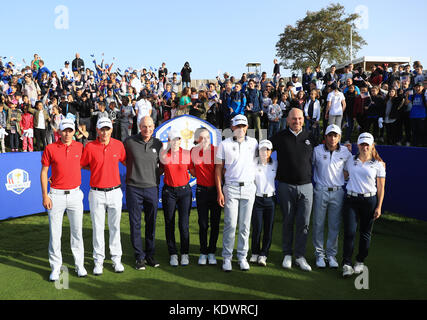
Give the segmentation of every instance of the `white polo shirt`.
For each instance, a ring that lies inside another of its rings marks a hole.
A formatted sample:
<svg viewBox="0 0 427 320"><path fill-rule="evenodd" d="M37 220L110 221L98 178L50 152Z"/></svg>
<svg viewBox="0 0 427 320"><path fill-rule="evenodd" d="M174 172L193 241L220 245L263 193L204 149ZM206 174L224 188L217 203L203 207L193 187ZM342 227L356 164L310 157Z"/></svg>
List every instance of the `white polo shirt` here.
<svg viewBox="0 0 427 320"><path fill-rule="evenodd" d="M314 148L313 157L313 166L314 180L316 184L316 187L326 188L341 187L345 184L344 174L344 169L346 164L349 159L351 159L352 155L346 147L341 146L336 150L331 153L323 143Z"/></svg>
<svg viewBox="0 0 427 320"><path fill-rule="evenodd" d="M355 160L353 156L352 158L348 160L345 169L349 174L349 180L347 186L347 191L361 194L368 193L377 193L376 182L376 178L386 178L386 172L383 164L375 160L367 161L363 163L358 159Z"/></svg>
<svg viewBox="0 0 427 320"><path fill-rule="evenodd" d="M131 86L134 87L137 93L138 95L142 89L142 83L140 79L136 77L131 81Z"/></svg>
<svg viewBox="0 0 427 320"><path fill-rule="evenodd" d="M302 84L299 82L293 83L293 85L294 85L291 90L294 95L297 95L298 91L304 90L303 89Z"/></svg>
<svg viewBox="0 0 427 320"><path fill-rule="evenodd" d="M255 170L257 158L256 153L258 146L257 140L251 137L246 137L244 141L240 143L233 140L233 136L222 141L219 145L217 151L217 158L225 161L224 168L226 169L225 176L225 183L251 182L255 182Z"/></svg>
<svg viewBox="0 0 427 320"><path fill-rule="evenodd" d="M331 106L329 111L329 115L334 116L343 115L342 102L345 98L344 94L342 92L338 92L334 90L328 94L327 101L327 102L331 102Z"/></svg>
<svg viewBox="0 0 427 320"><path fill-rule="evenodd" d="M136 110L138 110L137 121L138 125L143 117L151 115L149 113L149 112L152 108L152 106L150 102L146 99L142 99L138 101L137 100L135 107Z"/></svg>
<svg viewBox="0 0 427 320"><path fill-rule="evenodd" d="M275 179L277 171L277 167L278 165L277 160L272 159L272 162L265 165L261 163L257 163L255 170L255 182L257 190L256 191L256 195L261 196L267 194L271 197L275 192Z"/></svg>

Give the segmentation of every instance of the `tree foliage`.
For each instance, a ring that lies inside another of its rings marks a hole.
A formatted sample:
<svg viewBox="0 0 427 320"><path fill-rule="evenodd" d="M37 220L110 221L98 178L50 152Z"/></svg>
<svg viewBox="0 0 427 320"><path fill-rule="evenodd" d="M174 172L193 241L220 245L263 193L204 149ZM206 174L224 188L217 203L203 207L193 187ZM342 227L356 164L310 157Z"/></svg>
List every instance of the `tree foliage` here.
<svg viewBox="0 0 427 320"><path fill-rule="evenodd" d="M276 45L277 55L282 59L281 64L285 69L300 70L308 66L321 66L325 63L341 63L350 59L350 41L351 27L353 30L353 57L367 43L356 30L355 23L359 16L357 13L346 15L343 5L337 4L330 4L329 6L318 11L314 12L307 11L306 16L302 19L297 21L295 27L290 25L286 26L283 33L279 35L280 38Z"/></svg>

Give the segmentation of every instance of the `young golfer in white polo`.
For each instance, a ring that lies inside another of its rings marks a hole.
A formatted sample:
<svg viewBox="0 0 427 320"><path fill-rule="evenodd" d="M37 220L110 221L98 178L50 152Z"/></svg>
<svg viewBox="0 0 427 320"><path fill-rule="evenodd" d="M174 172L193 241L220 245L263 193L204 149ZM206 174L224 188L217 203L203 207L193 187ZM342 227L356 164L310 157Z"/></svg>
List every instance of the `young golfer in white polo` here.
<svg viewBox="0 0 427 320"><path fill-rule="evenodd" d="M217 189L219 206L224 207L224 217L223 250L222 255L224 259L222 269L227 272L232 270L232 265L231 263L235 241L235 235L237 223L239 228L238 235L237 256L241 270L246 271L250 269L247 259L247 254L249 247L249 237L252 211L255 198L256 189L255 182L256 153L258 146L256 139L246 136L248 125L247 118L242 115L237 115L232 120L233 137L227 138L218 145L217 158L215 169L215 180ZM222 175L225 167L225 183L222 188Z"/></svg>

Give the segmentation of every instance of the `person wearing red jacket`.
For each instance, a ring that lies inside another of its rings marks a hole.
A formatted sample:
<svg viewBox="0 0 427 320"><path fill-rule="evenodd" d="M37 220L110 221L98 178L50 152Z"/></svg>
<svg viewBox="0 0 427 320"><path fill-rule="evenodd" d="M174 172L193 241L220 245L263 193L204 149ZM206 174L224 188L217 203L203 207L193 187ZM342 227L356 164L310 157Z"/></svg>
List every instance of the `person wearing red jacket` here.
<svg viewBox="0 0 427 320"><path fill-rule="evenodd" d="M33 137L34 119L33 115L28 111L28 105L24 105L23 109L23 113L21 117L20 125L21 131L21 138L23 141L23 152L27 152L27 148L29 152L33 152Z"/></svg>
<svg viewBox="0 0 427 320"><path fill-rule="evenodd" d="M367 131L367 111L372 101L368 91L368 87L361 87L360 90L361 90L361 94L356 96L354 103L353 112L353 118L356 120L360 127L359 130L359 134L363 133L363 132Z"/></svg>

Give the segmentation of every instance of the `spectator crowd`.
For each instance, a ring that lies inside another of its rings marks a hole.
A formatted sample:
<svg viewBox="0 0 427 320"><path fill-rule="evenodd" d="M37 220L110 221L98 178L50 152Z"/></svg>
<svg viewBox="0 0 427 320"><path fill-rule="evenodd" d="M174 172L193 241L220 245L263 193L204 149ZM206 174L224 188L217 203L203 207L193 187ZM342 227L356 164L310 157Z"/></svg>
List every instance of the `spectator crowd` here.
<svg viewBox="0 0 427 320"><path fill-rule="evenodd" d="M299 108L304 112L305 122L304 129L312 132L318 141L328 125L335 124L343 129L343 141L353 143L357 135L369 131L379 143L392 145L427 146L425 77L421 63L417 61L412 65L374 65L368 73L360 67L354 69L352 64L345 67L343 73L338 74L334 65L325 74L318 66L313 71L309 66L300 77L294 73L289 81L280 76L280 66L275 59L272 81L265 72L258 76L243 73L239 80L227 72L210 83L198 88L191 87L191 66L186 61L180 73L169 73L165 63L158 68L136 70L130 67L122 72L118 67L113 71L114 63L97 62L94 57L90 68L77 52L72 63L65 61L64 66L59 72L51 71L47 62L35 54L29 66L20 69L11 61L0 61L0 152L5 153L7 147L13 152L41 151L49 144L60 139L59 125L63 118L73 119L76 124L75 140L83 143L96 138L96 124L99 118L108 117L113 123L113 137L122 141L138 131L141 119L148 115L153 118L155 126L180 115L189 114L207 121L220 129L229 128L231 119L239 114L247 116L250 129L254 129L259 140L269 138L286 127L286 118L291 108ZM262 136L263 129L267 130L267 136Z"/></svg>

